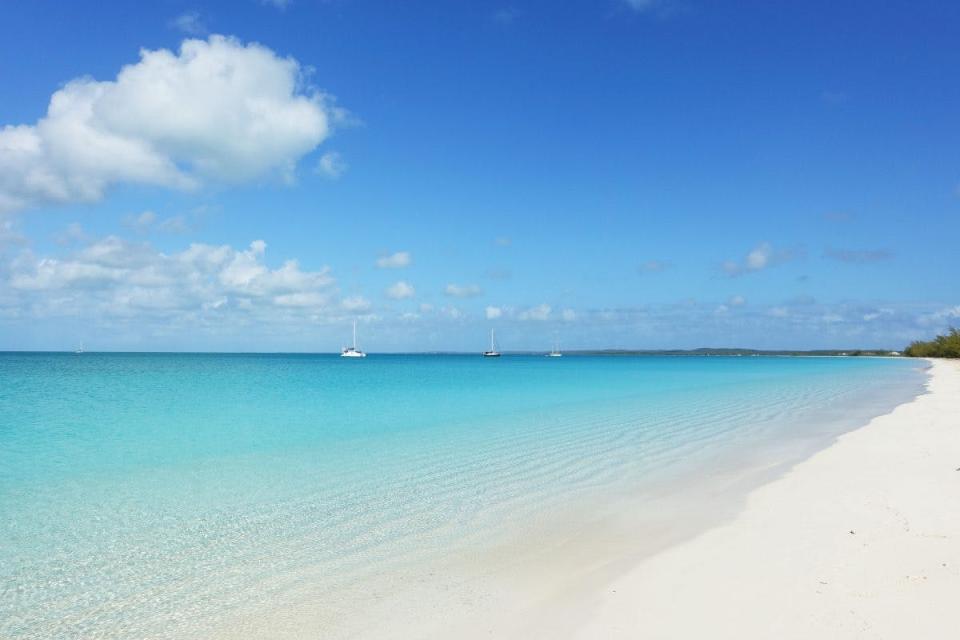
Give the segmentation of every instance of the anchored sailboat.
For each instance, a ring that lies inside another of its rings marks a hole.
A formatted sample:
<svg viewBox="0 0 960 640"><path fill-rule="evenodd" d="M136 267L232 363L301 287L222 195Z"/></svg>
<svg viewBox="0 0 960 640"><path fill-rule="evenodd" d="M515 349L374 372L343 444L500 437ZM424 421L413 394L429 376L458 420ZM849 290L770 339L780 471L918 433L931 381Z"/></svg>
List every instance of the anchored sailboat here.
<svg viewBox="0 0 960 640"><path fill-rule="evenodd" d="M559 339L555 338L553 350L547 354L545 354L549 357L562 357L563 354L560 352L559 345Z"/></svg>
<svg viewBox="0 0 960 640"><path fill-rule="evenodd" d="M350 347L344 347L341 353L341 357L360 358L366 357L366 354L357 347L357 324L355 319L353 322L353 345Z"/></svg>
<svg viewBox="0 0 960 640"><path fill-rule="evenodd" d="M496 350L495 339L495 330L491 329L491 338L490 350L482 353L483 357L500 357L500 352Z"/></svg>

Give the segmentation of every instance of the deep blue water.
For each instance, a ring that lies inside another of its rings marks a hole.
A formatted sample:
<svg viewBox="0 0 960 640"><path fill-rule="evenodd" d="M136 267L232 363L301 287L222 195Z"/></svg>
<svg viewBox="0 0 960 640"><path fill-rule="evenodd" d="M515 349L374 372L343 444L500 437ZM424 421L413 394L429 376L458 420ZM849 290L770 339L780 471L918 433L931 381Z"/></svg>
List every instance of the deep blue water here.
<svg viewBox="0 0 960 640"><path fill-rule="evenodd" d="M408 554L441 553L450 545L471 545L516 513L550 509L607 487L625 490L680 465L695 465L718 448L835 433L916 394L922 379L916 361L866 358L502 356L373 355L361 361L323 355L111 354L28 354L0 353L0 637L183 636L258 599L267 583L278 594L306 573L335 585L338 579L360 577Z"/></svg>

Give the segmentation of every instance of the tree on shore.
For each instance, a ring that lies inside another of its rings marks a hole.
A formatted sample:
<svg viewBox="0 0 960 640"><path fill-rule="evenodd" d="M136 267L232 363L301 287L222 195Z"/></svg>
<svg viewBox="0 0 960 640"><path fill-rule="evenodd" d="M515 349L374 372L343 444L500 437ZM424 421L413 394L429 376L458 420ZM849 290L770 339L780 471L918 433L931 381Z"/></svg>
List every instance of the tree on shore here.
<svg viewBox="0 0 960 640"><path fill-rule="evenodd" d="M928 341L913 341L904 351L904 355L912 357L927 357L960 358L960 329L954 328L950 328L946 335L939 335L932 340Z"/></svg>

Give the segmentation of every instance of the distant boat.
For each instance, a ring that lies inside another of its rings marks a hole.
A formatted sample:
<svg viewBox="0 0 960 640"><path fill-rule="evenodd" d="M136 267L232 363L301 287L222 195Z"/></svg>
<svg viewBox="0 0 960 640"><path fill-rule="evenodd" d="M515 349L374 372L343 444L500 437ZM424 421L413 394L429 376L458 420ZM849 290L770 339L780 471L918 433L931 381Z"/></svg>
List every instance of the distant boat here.
<svg viewBox="0 0 960 640"><path fill-rule="evenodd" d="M500 352L496 350L495 339L495 331L491 328L491 339L490 350L482 353L483 357L500 357Z"/></svg>
<svg viewBox="0 0 960 640"><path fill-rule="evenodd" d="M355 319L353 325L353 345L350 347L344 347L341 353L341 357L358 358L362 358L367 357L365 353L357 347L357 324Z"/></svg>
<svg viewBox="0 0 960 640"><path fill-rule="evenodd" d="M78 349L73 352L76 354L82 354L85 352L83 343L82 340Z"/></svg>
<svg viewBox="0 0 960 640"><path fill-rule="evenodd" d="M559 345L559 340L557 339L554 344L552 351L547 354L546 353L547 357L562 357L563 354L560 352Z"/></svg>

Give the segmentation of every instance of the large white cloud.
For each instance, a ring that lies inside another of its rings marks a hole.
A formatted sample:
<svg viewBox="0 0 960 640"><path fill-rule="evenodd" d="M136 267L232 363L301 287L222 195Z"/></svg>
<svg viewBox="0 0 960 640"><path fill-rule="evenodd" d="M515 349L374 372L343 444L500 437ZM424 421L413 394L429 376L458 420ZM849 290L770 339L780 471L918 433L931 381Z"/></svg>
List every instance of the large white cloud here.
<svg viewBox="0 0 960 640"><path fill-rule="evenodd" d="M33 125L7 125L0 129L0 213L53 202L96 201L114 183L136 183L183 189L192 188L211 180L235 183L259 178L272 173L291 178L297 161L330 135L332 126L344 116L323 94L303 86L303 72L297 60L281 57L264 46L215 35L206 40L186 39L177 53L165 49L141 51L140 62L123 67L114 80L74 79L52 95L46 116Z"/></svg>

